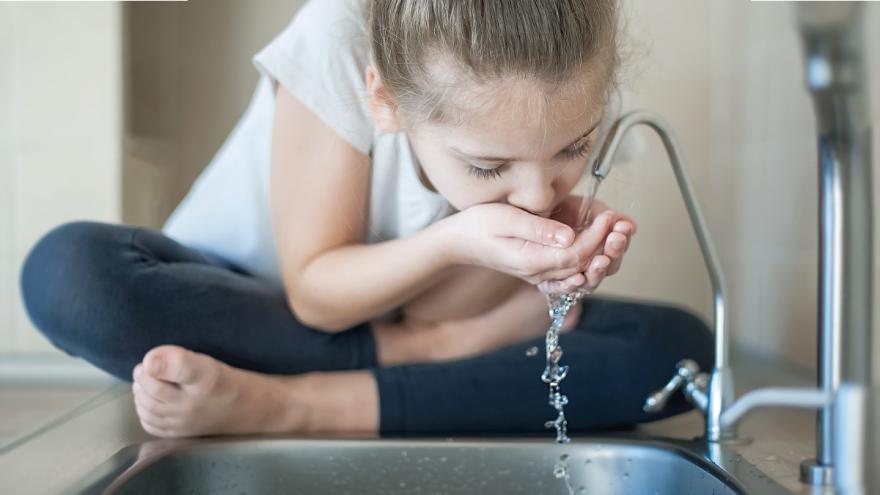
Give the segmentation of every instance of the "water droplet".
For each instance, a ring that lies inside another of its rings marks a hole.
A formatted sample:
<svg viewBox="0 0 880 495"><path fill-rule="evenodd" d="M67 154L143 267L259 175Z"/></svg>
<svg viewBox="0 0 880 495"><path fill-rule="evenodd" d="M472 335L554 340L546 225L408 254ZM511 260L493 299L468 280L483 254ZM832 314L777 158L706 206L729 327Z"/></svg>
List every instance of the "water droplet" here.
<svg viewBox="0 0 880 495"><path fill-rule="evenodd" d="M528 357L533 357L537 355L539 350L537 346L532 346L525 351L525 355Z"/></svg>

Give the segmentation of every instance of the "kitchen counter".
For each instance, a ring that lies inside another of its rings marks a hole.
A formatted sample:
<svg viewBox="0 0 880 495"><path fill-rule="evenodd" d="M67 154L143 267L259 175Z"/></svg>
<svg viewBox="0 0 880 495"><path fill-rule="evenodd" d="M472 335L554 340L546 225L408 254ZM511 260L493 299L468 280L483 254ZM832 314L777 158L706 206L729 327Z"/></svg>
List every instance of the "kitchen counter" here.
<svg viewBox="0 0 880 495"><path fill-rule="evenodd" d="M46 427L36 431L0 452L0 492L14 494L40 494L63 493L122 448L137 443L144 443L141 448L152 452L180 441L158 440L145 433L137 421L128 384L118 383ZM745 461L757 467L770 478L793 493L817 495L824 492L803 485L797 480L800 461L813 455L815 414L807 411L767 409L754 412L741 421L740 431L743 442L733 447ZM735 368L741 391L766 385L807 385L805 378L759 361ZM667 438L688 439L700 435L703 420L696 411L679 416L640 426L635 433Z"/></svg>

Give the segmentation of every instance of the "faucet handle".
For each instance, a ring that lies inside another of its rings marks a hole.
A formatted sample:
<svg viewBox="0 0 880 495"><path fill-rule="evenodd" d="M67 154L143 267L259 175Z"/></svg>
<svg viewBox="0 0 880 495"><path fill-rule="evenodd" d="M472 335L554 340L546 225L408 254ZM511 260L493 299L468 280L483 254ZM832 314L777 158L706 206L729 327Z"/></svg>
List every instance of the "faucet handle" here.
<svg viewBox="0 0 880 495"><path fill-rule="evenodd" d="M643 406L644 412L658 412L664 409L666 404L669 399L676 391L695 380L700 375L700 369L697 363L690 359L684 359L677 364L677 370L676 374L663 388L656 391L649 395Z"/></svg>

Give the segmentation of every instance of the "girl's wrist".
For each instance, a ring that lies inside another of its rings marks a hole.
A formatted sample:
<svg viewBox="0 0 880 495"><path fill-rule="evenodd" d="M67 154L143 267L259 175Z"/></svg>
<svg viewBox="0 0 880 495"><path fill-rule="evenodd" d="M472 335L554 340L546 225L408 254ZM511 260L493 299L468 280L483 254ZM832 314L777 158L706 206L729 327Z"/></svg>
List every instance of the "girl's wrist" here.
<svg viewBox="0 0 880 495"><path fill-rule="evenodd" d="M468 263L461 248L461 243L458 236L455 231L453 222L449 221L451 217L446 217L430 225L421 232L424 236L426 241L430 244L430 252L446 266L452 266Z"/></svg>

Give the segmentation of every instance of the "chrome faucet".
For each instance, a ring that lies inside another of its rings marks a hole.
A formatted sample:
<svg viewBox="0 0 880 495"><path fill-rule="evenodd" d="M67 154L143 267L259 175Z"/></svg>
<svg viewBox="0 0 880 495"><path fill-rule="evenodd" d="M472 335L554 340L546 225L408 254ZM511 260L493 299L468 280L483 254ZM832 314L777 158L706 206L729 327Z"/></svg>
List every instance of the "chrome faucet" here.
<svg viewBox="0 0 880 495"><path fill-rule="evenodd" d="M820 181L820 274L818 359L819 363L818 386L828 394L836 394L839 398L821 410L817 419L817 458L802 464L801 479L812 484L854 484L856 477L863 480L866 473L853 473L853 464L866 464L849 456L860 450L854 446L864 434L867 416L865 398L853 401L852 397L866 394L871 388L871 357L873 249L872 221L871 134L864 27L865 7L857 2L823 2L819 4L799 4L795 12L805 59L805 81L813 100L817 125ZM842 418L835 419L835 410L838 416L846 415L846 428Z"/></svg>
<svg viewBox="0 0 880 495"><path fill-rule="evenodd" d="M728 318L725 281L720 263L684 166L681 154L668 125L658 115L644 111L633 111L622 116L611 126L600 150L592 170L593 175L602 180L611 172L614 156L627 131L637 125L643 124L653 129L661 139L673 170L701 251L702 257L708 271L713 293L713 321L715 343L714 366L710 373L701 373L696 363L690 359L682 361L675 376L664 388L654 393L648 398L644 407L647 412L655 412L661 410L670 396L679 389L683 389L686 396L704 414L706 421L706 438L713 442L734 438L736 434L734 424L722 425L722 413L732 402L734 393L732 376L729 363L729 347Z"/></svg>
<svg viewBox="0 0 880 495"><path fill-rule="evenodd" d="M749 392L733 403L733 378L729 363L730 342L724 276L670 129L658 115L638 110L622 116L609 130L591 173L603 180L611 171L614 156L627 130L639 124L646 124L660 136L674 172L710 276L714 301L713 321L715 345L714 368L708 373L701 372L694 360L682 360L675 375L666 386L650 395L644 405L645 412L661 411L671 395L680 389L705 417L705 439L712 444L735 438L737 421L752 408L767 406L800 407L820 410L817 434L817 459L802 465L802 481L814 484L833 484L844 494L866 494L866 457L874 446L863 440L869 432L871 377L872 213L869 105L865 81L864 42L860 21L862 7L852 2L799 4L796 13L805 51L807 84L813 95L818 127L821 193L820 210L819 388L767 388Z"/></svg>

